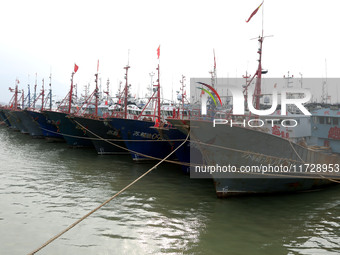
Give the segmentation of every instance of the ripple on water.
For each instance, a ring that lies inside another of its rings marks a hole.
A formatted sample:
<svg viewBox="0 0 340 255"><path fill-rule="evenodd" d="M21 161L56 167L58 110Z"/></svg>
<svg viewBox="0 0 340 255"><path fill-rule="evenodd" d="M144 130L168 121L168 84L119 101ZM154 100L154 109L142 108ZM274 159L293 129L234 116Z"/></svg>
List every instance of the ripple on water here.
<svg viewBox="0 0 340 255"><path fill-rule="evenodd" d="M224 200L216 199L211 180L195 180L183 175L180 169L169 165L163 165L142 180L96 212L44 250L45 254L222 254L340 254L339 244L340 228L340 188L330 189L325 191L289 196L255 197ZM117 156L99 157L92 150L75 150L67 148L65 144L48 144L43 140L34 140L29 137L0 127L0 250L6 250L10 254L26 254L86 214L150 168L149 164L136 165L127 157Z"/></svg>

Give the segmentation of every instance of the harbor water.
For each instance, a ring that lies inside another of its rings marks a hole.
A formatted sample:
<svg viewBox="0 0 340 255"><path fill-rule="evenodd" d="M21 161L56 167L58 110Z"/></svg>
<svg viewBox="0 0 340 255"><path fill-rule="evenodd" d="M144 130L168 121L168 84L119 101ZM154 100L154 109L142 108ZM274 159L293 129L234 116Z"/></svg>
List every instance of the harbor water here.
<svg viewBox="0 0 340 255"><path fill-rule="evenodd" d="M179 165L163 164L112 201L36 254L40 254L201 254L340 254L340 187L336 186L328 189L291 195L239 197L227 199L217 199L212 180L193 179L183 174ZM98 156L93 149L72 149L63 143L50 143L10 130L4 126L0 126L0 254L26 254L33 251L49 239L92 210L149 169L153 164L134 164L128 155L120 156Z"/></svg>

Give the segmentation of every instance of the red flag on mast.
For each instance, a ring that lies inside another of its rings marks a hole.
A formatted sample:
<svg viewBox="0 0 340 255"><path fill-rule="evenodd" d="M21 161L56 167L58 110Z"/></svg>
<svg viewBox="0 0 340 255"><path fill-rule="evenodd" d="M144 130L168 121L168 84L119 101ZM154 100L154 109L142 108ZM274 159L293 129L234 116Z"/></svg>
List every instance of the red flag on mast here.
<svg viewBox="0 0 340 255"><path fill-rule="evenodd" d="M160 44L157 50L157 54L159 60L160 54Z"/></svg>
<svg viewBox="0 0 340 255"><path fill-rule="evenodd" d="M74 69L74 73L76 73L79 67L75 64Z"/></svg>
<svg viewBox="0 0 340 255"><path fill-rule="evenodd" d="M253 11L253 12L248 19L247 21L246 19L247 24L250 20L257 12L262 5L264 1Z"/></svg>

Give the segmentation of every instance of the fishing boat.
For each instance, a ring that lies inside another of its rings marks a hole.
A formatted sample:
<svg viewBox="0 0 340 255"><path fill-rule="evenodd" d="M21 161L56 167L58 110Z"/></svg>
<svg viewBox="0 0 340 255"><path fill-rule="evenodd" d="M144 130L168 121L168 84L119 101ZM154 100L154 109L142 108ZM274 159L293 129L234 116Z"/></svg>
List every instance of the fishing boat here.
<svg viewBox="0 0 340 255"><path fill-rule="evenodd" d="M29 103L30 107L26 108L25 111L31 118L35 124L39 127L40 132L36 131L41 135L49 142L65 142L63 137L58 131L57 127L54 125L52 123L43 112L47 108L47 104L49 101L49 110L52 111L52 94L51 81L52 75L50 74L49 92L47 96L44 101L45 94L44 85L41 92L37 98L36 93L36 89L37 83L35 84L34 93L33 103L31 104ZM38 110L35 106L37 101L41 96L41 106Z"/></svg>
<svg viewBox="0 0 340 255"><path fill-rule="evenodd" d="M41 112L46 115L49 120L51 120L52 124L56 126L59 134L63 136L66 142L69 146L76 147L93 147L92 143L90 139L87 135L86 130L79 128L73 120L68 117L68 115L76 111L78 106L72 105L73 99L73 79L74 75L78 69L78 67L76 64L74 70L71 75L71 82L70 91L62 101L56 110L45 110Z"/></svg>
<svg viewBox="0 0 340 255"><path fill-rule="evenodd" d="M187 139L187 134L186 132L182 132L176 127L172 125L167 126L169 127L162 127L158 128L159 133L163 139L167 140L173 148L179 147L175 152L176 157L181 165L183 173L190 174L191 154L195 154L194 158L199 160L197 164L203 163L200 160L201 158L199 150L195 150L195 148L191 147L190 141L190 137ZM185 77L183 74L180 81L181 85L180 92L177 98L180 102L180 103L177 109L165 109L163 114L168 122L172 122L168 119L174 119L182 122L185 127L185 121L193 117L195 112L190 107L190 103L186 96L185 81ZM186 139L187 141L182 145L181 145Z"/></svg>
<svg viewBox="0 0 340 255"><path fill-rule="evenodd" d="M6 126L10 128L11 126L11 124L6 116L4 112L4 107L2 107L4 106L0 107L0 118Z"/></svg>
<svg viewBox="0 0 340 255"><path fill-rule="evenodd" d="M311 125L312 135L308 143L314 145L322 146L326 148L330 148L332 152L340 154L340 130L339 126L340 120L340 110L339 105L334 105L326 108L322 107L317 108L312 111L312 120Z"/></svg>
<svg viewBox="0 0 340 255"><path fill-rule="evenodd" d="M157 82L154 86L153 93L149 100L141 111L138 111L138 115L131 119L128 118L127 103L127 90L125 90L124 105L124 116L122 117L108 118L110 124L121 136L125 143L126 148L129 150L133 160L138 162L150 160L157 160L162 159L170 153L174 148L160 133L160 128L169 128L169 125L165 121L161 114L160 87L161 89L159 76L160 72L159 63L157 68L158 76ZM128 70L129 66L125 68Z"/></svg>
<svg viewBox="0 0 340 255"><path fill-rule="evenodd" d="M15 131L19 131L20 132L19 128L17 126L16 120L13 116L9 114L10 109L8 107L4 107L2 110L4 118L5 119L6 119L9 124L9 128Z"/></svg>
<svg viewBox="0 0 340 255"><path fill-rule="evenodd" d="M24 100L22 104L22 109L21 111L17 111L16 114L18 118L22 124L33 138L44 138L42 131L37 123L31 116L28 112L27 109L31 108L30 101L30 91L28 86L28 93L27 97L28 101L28 106L25 110ZM44 104L44 80L42 80L42 90L40 94L37 98L36 97L33 103L34 107L36 102L41 96L42 101L42 105L41 108L43 108ZM35 86L35 91L36 89L37 83ZM36 94L37 93L33 94L36 95Z"/></svg>
<svg viewBox="0 0 340 255"><path fill-rule="evenodd" d="M76 124L78 128L85 129L89 138L90 138L93 145L99 155L116 154L128 154L128 152L125 148L125 144L121 139L119 132L112 127L107 119L109 115L108 98L106 100L104 104L98 105L99 97L98 92L97 77L96 73L96 88L86 101L89 102L93 101L93 97L95 98L94 107L90 108L92 104L86 106L82 106L78 112L69 116ZM107 84L107 97L109 97L109 84ZM92 109L94 111L87 111L88 108ZM127 78L127 72L126 75Z"/></svg>
<svg viewBox="0 0 340 255"><path fill-rule="evenodd" d="M232 127L227 125L212 127L212 122L208 121L190 120L185 121L185 125L177 120L168 120L184 132L188 132L189 128L184 128L185 126L190 127L190 133L191 143L201 151L206 166L222 167L231 166L234 172L220 173L211 173L215 184L216 192L218 197L224 197L235 195L261 193L296 192L317 189L327 185L334 184L331 179L335 178L336 174L328 178L326 176L327 169L331 172L330 168L334 166L339 167L340 161L339 156L319 151L315 148L304 147L293 142L288 139L257 130L235 126ZM260 171L263 166L270 166L276 169L290 167L288 173ZM305 174L309 173L306 169L306 165L313 166L323 167L322 174ZM191 170L192 177L199 177L202 169L193 167ZM249 171L239 172L243 169L256 169L256 171L249 173Z"/></svg>
<svg viewBox="0 0 340 255"><path fill-rule="evenodd" d="M29 134L27 129L23 124L19 117L19 116L18 112L22 112L21 106L24 105L24 92L18 90L18 86L19 82L20 81L16 80L15 89L9 88L10 91L15 93L14 94L9 103L9 107L7 107L3 108L3 113L10 124L10 128L25 134ZM21 97L19 99L18 97L19 93L21 93ZM22 102L20 105L20 101Z"/></svg>
<svg viewBox="0 0 340 255"><path fill-rule="evenodd" d="M232 125L226 121L224 125L216 125L211 119L185 120L167 119L171 124L186 134L190 133L190 139L191 147L199 149L204 163L200 165L194 164L190 170L191 177L198 178L205 178L210 175L214 181L217 196L222 198L236 195L257 194L265 194L298 192L319 189L337 183L340 177L339 173L340 157L316 147L312 148L298 144L286 135L282 136L256 128L246 127L239 125ZM256 77L256 82L254 91L255 109L260 109L262 63L261 62L263 37L263 33L258 39L260 46L258 51L259 55L258 69L248 84ZM191 163L198 162L192 156ZM256 120L260 118L255 116Z"/></svg>

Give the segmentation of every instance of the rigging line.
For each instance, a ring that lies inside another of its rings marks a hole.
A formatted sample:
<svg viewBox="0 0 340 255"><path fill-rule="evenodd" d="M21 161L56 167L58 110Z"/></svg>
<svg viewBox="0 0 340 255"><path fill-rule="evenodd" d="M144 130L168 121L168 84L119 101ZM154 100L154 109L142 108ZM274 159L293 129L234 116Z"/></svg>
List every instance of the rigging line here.
<svg viewBox="0 0 340 255"><path fill-rule="evenodd" d="M288 139L290 145L293 150L300 160L304 163L306 163L301 157L295 149L293 145L292 144L291 140Z"/></svg>
<svg viewBox="0 0 340 255"><path fill-rule="evenodd" d="M3 120L3 121L7 126L6 121L9 120L8 116L7 118Z"/></svg>
<svg viewBox="0 0 340 255"><path fill-rule="evenodd" d="M83 128L89 132L93 135L99 138L99 139L104 141L121 149L123 149L135 154L152 159L157 160L163 160L160 158L158 158L148 155L138 152L131 150L130 150L127 148L114 143L112 143L101 137L90 130L86 128L82 125L79 122L75 121L79 126ZM176 161L166 160L166 162L168 162L181 165L187 165L183 162L180 162ZM185 139L184 142L185 142L189 139ZM190 163L189 164L190 166Z"/></svg>
<svg viewBox="0 0 340 255"><path fill-rule="evenodd" d="M75 222L69 226L64 230L55 236L50 239L38 248L32 252L27 255L32 255L36 253L51 243L65 233L74 227L85 219L105 205L107 204L115 198L144 177L156 168L175 152L178 149L185 144L189 137L190 132L188 132L188 134L185 140L180 145L164 158L143 174L126 186L114 195L108 199L100 205L85 215L80 219Z"/></svg>

